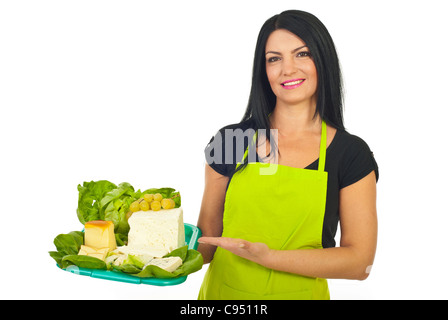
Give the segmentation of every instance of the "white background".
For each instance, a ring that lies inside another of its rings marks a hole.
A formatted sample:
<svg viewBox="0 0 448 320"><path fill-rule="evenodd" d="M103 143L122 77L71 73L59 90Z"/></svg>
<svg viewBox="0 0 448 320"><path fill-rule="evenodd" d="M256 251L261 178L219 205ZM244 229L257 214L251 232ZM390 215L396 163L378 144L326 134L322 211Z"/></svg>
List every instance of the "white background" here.
<svg viewBox="0 0 448 320"><path fill-rule="evenodd" d="M172 186L181 191L185 222L196 224L203 191L204 148L213 134L224 125L240 121L249 95L253 54L259 29L266 19L286 9L299 9L311 12L321 19L332 35L339 53L346 87L345 123L348 131L363 138L373 151L380 168L378 192L379 239L375 263L370 277L366 281L330 280L332 299L448 299L446 271L448 259L445 245L447 217L446 127L446 79L448 55L444 30L448 30L442 1L219 1L2 1L0 5L0 162L1 228L0 295L1 299L76 299L80 298L131 299L196 299L206 266L179 286L163 287L128 284L85 277L59 270L47 252L54 250L53 239L58 234L83 228L76 217L77 185L85 181L104 179L117 183L126 181L139 188Z"/></svg>

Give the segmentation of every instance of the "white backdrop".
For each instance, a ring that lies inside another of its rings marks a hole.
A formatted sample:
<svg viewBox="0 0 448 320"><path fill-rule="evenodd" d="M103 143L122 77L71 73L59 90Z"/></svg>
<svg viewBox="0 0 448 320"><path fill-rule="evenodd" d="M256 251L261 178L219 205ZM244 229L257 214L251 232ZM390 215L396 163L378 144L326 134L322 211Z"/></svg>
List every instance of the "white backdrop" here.
<svg viewBox="0 0 448 320"><path fill-rule="evenodd" d="M345 119L348 131L361 137L370 145L380 167L378 192L379 239L376 260L370 277L366 281L330 280L332 299L448 299L445 272L448 260L444 242L447 223L445 138L447 50L444 30L448 29L441 1L256 1L59 1L2 1L0 5L0 137L1 149L0 182L2 234L0 297L4 299L196 299L206 267L191 276L182 285L167 287L127 284L80 276L59 270L47 252L54 250L53 239L58 234L83 228L76 217L77 185L85 181L104 179L117 183L127 181L137 188L172 186L181 191L185 222L196 224L203 191L204 148L213 134L224 125L238 122L243 114L249 93L253 54L258 31L266 19L286 9L299 9L311 12L321 19L333 36L340 56L346 87Z"/></svg>

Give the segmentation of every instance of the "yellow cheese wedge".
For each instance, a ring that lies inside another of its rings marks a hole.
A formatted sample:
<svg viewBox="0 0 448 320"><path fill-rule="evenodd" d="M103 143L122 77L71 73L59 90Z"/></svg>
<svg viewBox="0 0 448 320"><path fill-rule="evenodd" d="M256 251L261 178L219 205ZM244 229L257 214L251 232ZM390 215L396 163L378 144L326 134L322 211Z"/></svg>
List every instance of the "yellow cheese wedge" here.
<svg viewBox="0 0 448 320"><path fill-rule="evenodd" d="M89 247L90 246L81 245L80 251L79 251L78 255L84 255L94 257L104 261L109 251L109 248L103 248L97 249Z"/></svg>
<svg viewBox="0 0 448 320"><path fill-rule="evenodd" d="M111 251L116 249L116 241L114 231L114 225L112 221L95 220L85 223L84 227L85 237L85 246L95 249L99 249L106 248Z"/></svg>

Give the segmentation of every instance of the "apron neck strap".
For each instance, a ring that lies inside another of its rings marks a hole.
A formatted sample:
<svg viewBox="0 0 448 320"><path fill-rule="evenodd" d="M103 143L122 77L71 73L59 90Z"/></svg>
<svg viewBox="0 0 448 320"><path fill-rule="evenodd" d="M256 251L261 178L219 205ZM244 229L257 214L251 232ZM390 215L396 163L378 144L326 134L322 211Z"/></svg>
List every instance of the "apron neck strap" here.
<svg viewBox="0 0 448 320"><path fill-rule="evenodd" d="M326 122L322 120L322 123L320 149L318 164L318 171L322 172L325 171L326 153L327 133ZM242 161L236 164L236 168L238 168L244 161L248 154L249 146L248 146L245 151ZM253 137L253 142L255 145L257 136L257 131Z"/></svg>
<svg viewBox="0 0 448 320"><path fill-rule="evenodd" d="M323 119L322 121L322 130L321 135L320 152L318 166L318 171L324 172L323 171L325 170L326 154L327 132L326 127L326 123Z"/></svg>

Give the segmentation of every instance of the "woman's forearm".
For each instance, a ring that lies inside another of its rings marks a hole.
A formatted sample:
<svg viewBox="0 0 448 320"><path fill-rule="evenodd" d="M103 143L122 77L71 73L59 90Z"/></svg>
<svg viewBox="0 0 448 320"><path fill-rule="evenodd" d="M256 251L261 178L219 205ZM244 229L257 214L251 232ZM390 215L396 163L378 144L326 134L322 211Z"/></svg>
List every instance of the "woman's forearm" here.
<svg viewBox="0 0 448 320"><path fill-rule="evenodd" d="M258 262L262 265L271 269L298 274L305 276L332 279L352 279L363 280L367 278L369 274L373 260L366 257L358 253L354 248L348 247L337 247L333 248L294 250L271 250Z"/></svg>
<svg viewBox="0 0 448 320"><path fill-rule="evenodd" d="M203 258L203 263L206 264L210 263L214 256L215 250L216 252L216 247L209 246L201 244L199 244L197 250L198 251L200 252Z"/></svg>
<svg viewBox="0 0 448 320"><path fill-rule="evenodd" d="M197 241L204 245L218 246L246 259L250 260L270 269L303 275L304 276L332 279L354 279L363 280L368 277L374 257L374 250L369 250L361 246L356 247L347 245L340 247L320 249L278 250L270 249L266 244L258 242L251 242L241 239L222 237L201 237Z"/></svg>

